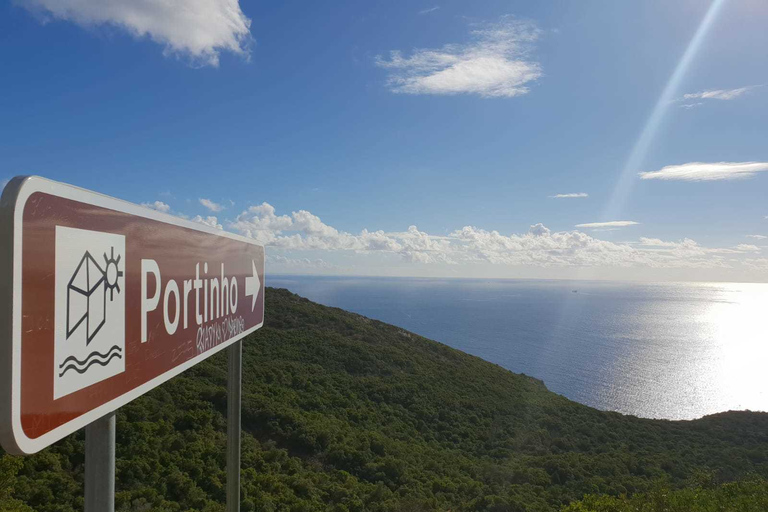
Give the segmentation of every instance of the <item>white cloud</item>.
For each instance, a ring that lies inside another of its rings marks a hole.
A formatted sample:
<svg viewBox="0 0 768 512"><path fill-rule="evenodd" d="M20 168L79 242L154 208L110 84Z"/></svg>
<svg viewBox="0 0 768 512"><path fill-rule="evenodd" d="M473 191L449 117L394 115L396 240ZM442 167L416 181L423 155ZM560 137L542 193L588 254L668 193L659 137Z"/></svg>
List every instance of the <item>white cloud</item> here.
<svg viewBox="0 0 768 512"><path fill-rule="evenodd" d="M727 100L732 100L741 96L747 92L759 86L752 85L744 87L732 89L709 90L693 93L684 94L682 98L684 100L704 99Z"/></svg>
<svg viewBox="0 0 768 512"><path fill-rule="evenodd" d="M223 210L224 206L220 204L214 202L208 199L200 198L199 201L200 204L208 209L212 212L219 212Z"/></svg>
<svg viewBox="0 0 768 512"><path fill-rule="evenodd" d="M218 221L217 217L213 216L209 216L205 217L198 215L191 219L191 221L199 223L211 227L218 229L223 229L223 227Z"/></svg>
<svg viewBox="0 0 768 512"><path fill-rule="evenodd" d="M680 105L681 108L688 109L692 109L700 106L703 105L703 102L696 102L694 103L685 103Z"/></svg>
<svg viewBox="0 0 768 512"><path fill-rule="evenodd" d="M558 194L551 196L548 197L552 198L585 198L589 197L587 193L574 193Z"/></svg>
<svg viewBox="0 0 768 512"><path fill-rule="evenodd" d="M630 226L634 225L638 225L640 223L633 221L609 221L605 222L598 222L577 224L575 227L580 228L588 228L592 229L597 228L618 228Z"/></svg>
<svg viewBox="0 0 768 512"><path fill-rule="evenodd" d="M300 210L287 215L279 215L269 203L262 203L242 212L227 227L277 250L284 251L292 267L314 265L314 260L304 261L293 256L295 253L324 251L363 255L381 254L398 257L402 262L426 265L492 265L550 267L672 268L709 269L715 268L730 269L734 258L753 252L758 248L746 244L730 248L707 248L690 239L668 241L652 238L642 238L639 244L617 243L601 240L580 231L554 232L542 224L532 225L527 233L506 235L472 226L466 226L442 236L432 235L412 226L401 232L372 231L365 229L356 234L341 231L325 223L317 216L305 210ZM586 226L625 226L638 224L633 221L615 221L608 223L591 223Z"/></svg>
<svg viewBox="0 0 768 512"><path fill-rule="evenodd" d="M746 259L744 262L745 266L760 271L768 271L768 258L758 258L756 259Z"/></svg>
<svg viewBox="0 0 768 512"><path fill-rule="evenodd" d="M653 238L648 238L640 237L639 244L644 246L661 247L678 247L682 245L694 245L697 243L692 240L686 238L680 242L675 242L663 241L659 239Z"/></svg>
<svg viewBox="0 0 768 512"><path fill-rule="evenodd" d="M528 59L533 43L538 39L540 31L534 23L515 20L510 17L505 17L498 23L479 26L471 32L472 42L465 44L450 44L438 49L418 49L413 51L410 57L404 57L400 51L392 51L388 60L377 56L376 65L391 71L386 84L394 93L451 95L458 94L474 94L484 97L511 97L529 93L528 84L543 76L539 63Z"/></svg>
<svg viewBox="0 0 768 512"><path fill-rule="evenodd" d="M335 268L335 266L320 258L311 259L309 258L291 258L281 255L275 255L269 254L267 257L267 267L268 271L275 269L279 271L292 271L312 269L327 270Z"/></svg>
<svg viewBox="0 0 768 512"><path fill-rule="evenodd" d="M398 254L407 260L420 262L447 261L443 254L437 254L446 247L448 242L431 236L412 226L404 233L387 233L383 231L369 231L365 229L356 235L340 231L326 224L317 216L305 210L294 212L290 215L276 215L274 207L266 202L243 211L228 227L233 230L269 246L292 250L326 250L368 252L384 251Z"/></svg>
<svg viewBox="0 0 768 512"><path fill-rule="evenodd" d="M712 163L692 162L686 164L666 166L659 170L639 173L640 178L646 180L650 179L688 181L708 181L741 179L753 177L758 172L768 171L768 162L726 162Z"/></svg>
<svg viewBox="0 0 768 512"><path fill-rule="evenodd" d="M165 213L169 213L171 209L169 205L161 201L155 201L152 203L142 203L142 206L158 211Z"/></svg>
<svg viewBox="0 0 768 512"><path fill-rule="evenodd" d="M419 11L418 14L423 15L431 13L436 11L440 9L440 6L434 6L430 8L426 8Z"/></svg>
<svg viewBox="0 0 768 512"><path fill-rule="evenodd" d="M639 245L649 247L651 251L660 251L681 257L685 257L689 259L693 257L700 259L703 261L709 256L714 258L714 260L722 262L721 255L734 255L755 252L759 252L761 249L755 245L741 244L731 248L706 248L701 246L693 240L686 238L677 242L671 241L665 241L653 238L640 238Z"/></svg>
<svg viewBox="0 0 768 512"><path fill-rule="evenodd" d="M640 252L625 244L617 244L599 240L578 231L553 233L541 224L535 224L525 235L503 235L496 231L488 231L470 226L464 227L451 235L462 244L462 256L471 260L486 261L495 264L513 265L556 266L591 266L595 265L626 266L641 256Z"/></svg>
<svg viewBox="0 0 768 512"><path fill-rule="evenodd" d="M768 236L762 235L746 235L746 237L761 240L768 239Z"/></svg>
<svg viewBox="0 0 768 512"><path fill-rule="evenodd" d="M44 17L71 21L83 26L110 25L120 27L138 39L146 37L164 46L164 53L189 57L196 64L218 66L220 53L225 50L248 58L251 39L250 30L251 20L244 15L237 0L17 0L30 10L42 13Z"/></svg>
<svg viewBox="0 0 768 512"><path fill-rule="evenodd" d="M666 242L656 239L648 239L653 246L647 249L634 247L630 244L604 241L578 231L566 232L553 232L538 223L525 235L515 235L505 236L498 233L466 227L454 234L465 243L465 251L491 263L510 265L528 265L542 267L568 267L669 268L722 268L728 265L717 249L706 249L689 239L678 242Z"/></svg>

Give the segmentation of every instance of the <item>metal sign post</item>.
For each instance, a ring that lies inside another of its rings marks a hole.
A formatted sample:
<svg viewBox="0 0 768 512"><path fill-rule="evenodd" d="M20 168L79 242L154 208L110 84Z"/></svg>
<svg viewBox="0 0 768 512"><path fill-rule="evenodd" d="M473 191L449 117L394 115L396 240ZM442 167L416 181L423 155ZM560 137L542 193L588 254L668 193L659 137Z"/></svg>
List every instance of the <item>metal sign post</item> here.
<svg viewBox="0 0 768 512"><path fill-rule="evenodd" d="M116 413L112 412L85 427L85 512L114 512L115 492ZM228 348L227 415L227 449L226 512L240 512L241 423L242 363L242 341L238 341Z"/></svg>
<svg viewBox="0 0 768 512"><path fill-rule="evenodd" d="M81 428L86 428L85 512L114 512L115 487L115 410L222 350L228 349L227 512L240 511L240 490L242 339L264 325L264 247L249 239L72 186L36 177L16 177L7 184L0 197L0 443L6 452L19 455L33 454Z"/></svg>
<svg viewBox="0 0 768 512"><path fill-rule="evenodd" d="M85 444L85 512L114 512L115 492L115 440L116 422L115 413L111 413L95 421L85 428L86 439Z"/></svg>
<svg viewBox="0 0 768 512"><path fill-rule="evenodd" d="M241 450L241 402L242 380L242 341L238 341L228 348L227 421L227 478L226 483L227 491L226 512L240 512L240 472Z"/></svg>

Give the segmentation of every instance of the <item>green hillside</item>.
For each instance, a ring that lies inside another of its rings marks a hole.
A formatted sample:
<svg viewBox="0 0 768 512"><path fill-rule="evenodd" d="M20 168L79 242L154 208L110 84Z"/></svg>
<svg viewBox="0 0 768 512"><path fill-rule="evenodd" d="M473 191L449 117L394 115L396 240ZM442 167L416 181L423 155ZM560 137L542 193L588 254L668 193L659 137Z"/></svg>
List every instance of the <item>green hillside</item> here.
<svg viewBox="0 0 768 512"><path fill-rule="evenodd" d="M688 422L647 420L594 410L547 391L543 383L378 321L312 303L285 290L267 289L267 324L244 343L243 452L243 511L399 511L448 510L557 511L588 494L629 495L650 504L661 488L680 489L675 496L708 488L713 496L746 488L751 499L768 496L768 413L726 413ZM118 411L117 509L123 511L223 511L225 456L226 354L220 354ZM0 510L15 510L8 504L13 498L39 511L82 511L83 437L82 431L36 455L19 462L5 455L0 461ZM623 508L630 498L590 497L568 510L658 510ZM719 484L740 480L730 487Z"/></svg>

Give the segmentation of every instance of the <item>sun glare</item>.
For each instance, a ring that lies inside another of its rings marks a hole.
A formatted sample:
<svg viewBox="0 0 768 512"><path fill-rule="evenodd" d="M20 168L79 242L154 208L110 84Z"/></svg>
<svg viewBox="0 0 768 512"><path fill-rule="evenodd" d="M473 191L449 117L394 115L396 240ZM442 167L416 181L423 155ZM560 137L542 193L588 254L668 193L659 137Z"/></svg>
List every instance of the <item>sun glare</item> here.
<svg viewBox="0 0 768 512"><path fill-rule="evenodd" d="M766 388L765 364L768 359L768 290L768 284L719 284L713 285L721 289L718 300L710 305L702 314L704 323L710 326L708 335L712 338L713 357L717 374L717 392L720 400L726 403L740 403L741 409L763 410L768 409L768 394Z"/></svg>

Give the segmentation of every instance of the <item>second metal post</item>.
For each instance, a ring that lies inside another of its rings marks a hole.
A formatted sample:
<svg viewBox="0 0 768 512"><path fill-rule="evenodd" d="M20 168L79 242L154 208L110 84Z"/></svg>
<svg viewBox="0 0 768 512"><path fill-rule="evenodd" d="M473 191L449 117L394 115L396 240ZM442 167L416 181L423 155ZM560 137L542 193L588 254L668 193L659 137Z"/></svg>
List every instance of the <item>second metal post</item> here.
<svg viewBox="0 0 768 512"><path fill-rule="evenodd" d="M231 345L228 349L227 415L227 472L226 489L227 495L226 512L240 512L240 471L241 449L241 407L242 361L242 340Z"/></svg>

